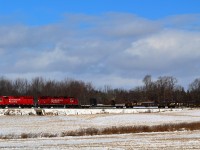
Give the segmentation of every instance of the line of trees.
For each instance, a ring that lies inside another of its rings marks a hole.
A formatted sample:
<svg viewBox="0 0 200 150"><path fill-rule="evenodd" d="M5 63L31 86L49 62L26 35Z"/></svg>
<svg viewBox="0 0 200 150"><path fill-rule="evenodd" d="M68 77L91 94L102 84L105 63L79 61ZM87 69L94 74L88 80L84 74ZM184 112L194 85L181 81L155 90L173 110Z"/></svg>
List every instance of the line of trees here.
<svg viewBox="0 0 200 150"><path fill-rule="evenodd" d="M70 96L78 98L81 104L89 104L91 98L97 98L98 103L109 104L111 100L115 100L117 104L118 103L134 102L145 101L151 101L160 102L164 101L187 102L191 102L200 103L200 78L195 79L189 86L188 90L186 92L182 86L177 84L178 82L176 78L172 76L163 76L159 77L156 81L152 81L151 75L146 75L143 79L144 85L136 87L130 90L118 89L113 89L109 86L106 86L102 89L96 89L91 83L87 83L80 81L70 79L66 79L62 81L48 80L41 77L36 77L29 81L29 80L21 78L13 79L15 80L10 80L4 77L0 77L0 95L13 95L17 96L26 95L32 95L36 97L39 96Z"/></svg>

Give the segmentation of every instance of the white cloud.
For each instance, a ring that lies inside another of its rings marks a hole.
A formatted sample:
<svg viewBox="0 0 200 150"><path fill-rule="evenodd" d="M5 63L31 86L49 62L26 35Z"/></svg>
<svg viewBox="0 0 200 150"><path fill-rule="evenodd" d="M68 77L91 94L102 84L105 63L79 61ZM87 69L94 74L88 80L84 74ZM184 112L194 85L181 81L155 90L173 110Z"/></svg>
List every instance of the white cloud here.
<svg viewBox="0 0 200 150"><path fill-rule="evenodd" d="M137 40L132 43L131 47L124 51L123 55L126 60L130 65L133 69L138 66L143 68L144 69L159 69L159 70L167 73L166 68L168 68L172 71L178 67L185 66L186 66L188 62L192 63L193 61L194 60L199 58L200 56L200 50L199 52L200 44L200 33L195 33L187 31L169 30L165 30L161 32L148 37ZM180 64L175 64L178 63ZM181 66L180 65L181 62Z"/></svg>
<svg viewBox="0 0 200 150"><path fill-rule="evenodd" d="M96 86L110 85L114 87L119 87L130 88L140 84L143 77L147 74L151 74L152 76L173 75L182 81L186 78L197 76L200 72L198 70L200 62L200 33L195 26L200 22L197 18L192 15L178 16L169 17L162 20L150 20L129 14L110 13L99 16L75 15L68 15L65 21L54 24L43 26L30 27L24 25L0 26L0 51L1 57L0 64L2 75L14 76L18 75L29 78L35 75L41 75L45 77L54 77L60 79L68 77L93 82Z"/></svg>

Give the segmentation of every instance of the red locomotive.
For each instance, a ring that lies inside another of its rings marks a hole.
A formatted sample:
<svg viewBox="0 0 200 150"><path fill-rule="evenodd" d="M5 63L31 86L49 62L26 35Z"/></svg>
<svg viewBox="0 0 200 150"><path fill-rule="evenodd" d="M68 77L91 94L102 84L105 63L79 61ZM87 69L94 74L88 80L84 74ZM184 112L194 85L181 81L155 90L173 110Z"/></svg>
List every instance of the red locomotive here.
<svg viewBox="0 0 200 150"><path fill-rule="evenodd" d="M55 108L59 107L68 108L74 108L79 106L79 104L78 99L71 97L56 97L44 96L38 97L38 98L35 103L34 101L34 97L32 96L0 96L0 108L9 108L13 107L20 108L29 108L33 107L48 108L54 107Z"/></svg>
<svg viewBox="0 0 200 150"><path fill-rule="evenodd" d="M24 108L24 107L28 108L29 106L29 108L34 106L34 97L32 96L0 96L0 107L4 108L7 107L19 107Z"/></svg>
<svg viewBox="0 0 200 150"><path fill-rule="evenodd" d="M79 100L73 97L54 97L44 96L40 96L42 97L38 97L38 101L37 106L41 108L46 107L48 108L53 107L59 107L70 108L74 108L79 106L78 101Z"/></svg>

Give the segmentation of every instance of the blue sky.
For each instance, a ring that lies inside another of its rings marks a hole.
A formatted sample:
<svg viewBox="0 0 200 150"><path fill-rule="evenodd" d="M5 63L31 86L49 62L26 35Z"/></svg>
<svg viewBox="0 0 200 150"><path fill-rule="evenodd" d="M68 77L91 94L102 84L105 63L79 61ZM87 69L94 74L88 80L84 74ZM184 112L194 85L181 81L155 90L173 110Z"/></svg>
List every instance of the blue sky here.
<svg viewBox="0 0 200 150"><path fill-rule="evenodd" d="M142 80L145 75L150 74L155 80L160 76L168 75L176 77L182 86L187 87L195 78L199 78L200 50L200 1L196 0L168 0L164 1L158 0L56 0L0 0L0 53L1 57L0 64L1 70L0 75L12 78L16 78L21 77L30 79L37 76L58 80L69 78L91 82L97 87L102 87L105 85L109 85L114 88L122 88L129 89L142 84Z"/></svg>
<svg viewBox="0 0 200 150"><path fill-rule="evenodd" d="M143 1L137 0L62 0L58 1L54 0L16 0L18 1L10 0L0 0L1 3L0 8L0 12L1 16L7 18L9 22L13 22L24 23L32 25L38 25L51 23L56 22L62 19L66 13L73 14L82 14L99 15L103 13L113 12L130 13L146 18L151 19L159 19L165 17L174 15L187 14L195 14L199 12L200 1L196 0L169 0L165 1L159 0L141 0ZM15 18L10 17L14 16Z"/></svg>

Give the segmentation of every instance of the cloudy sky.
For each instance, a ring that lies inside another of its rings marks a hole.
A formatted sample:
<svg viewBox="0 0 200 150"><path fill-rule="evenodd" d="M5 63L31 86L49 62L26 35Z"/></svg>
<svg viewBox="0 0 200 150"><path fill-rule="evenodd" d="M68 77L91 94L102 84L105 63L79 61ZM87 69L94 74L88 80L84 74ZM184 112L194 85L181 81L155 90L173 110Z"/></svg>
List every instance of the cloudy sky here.
<svg viewBox="0 0 200 150"><path fill-rule="evenodd" d="M9 78L14 79L19 77L29 79L39 76L49 79L62 80L68 78L90 82L96 87L102 87L105 85L109 85L114 88L121 88L130 89L142 84L142 80L146 74L150 74L154 80L161 76L173 76L178 79L178 83L185 87L195 79L200 77L200 1L196 0L169 0L165 1L157 0L145 0L141 1L137 0L16 0L0 0L0 69L1 67L0 75Z"/></svg>

